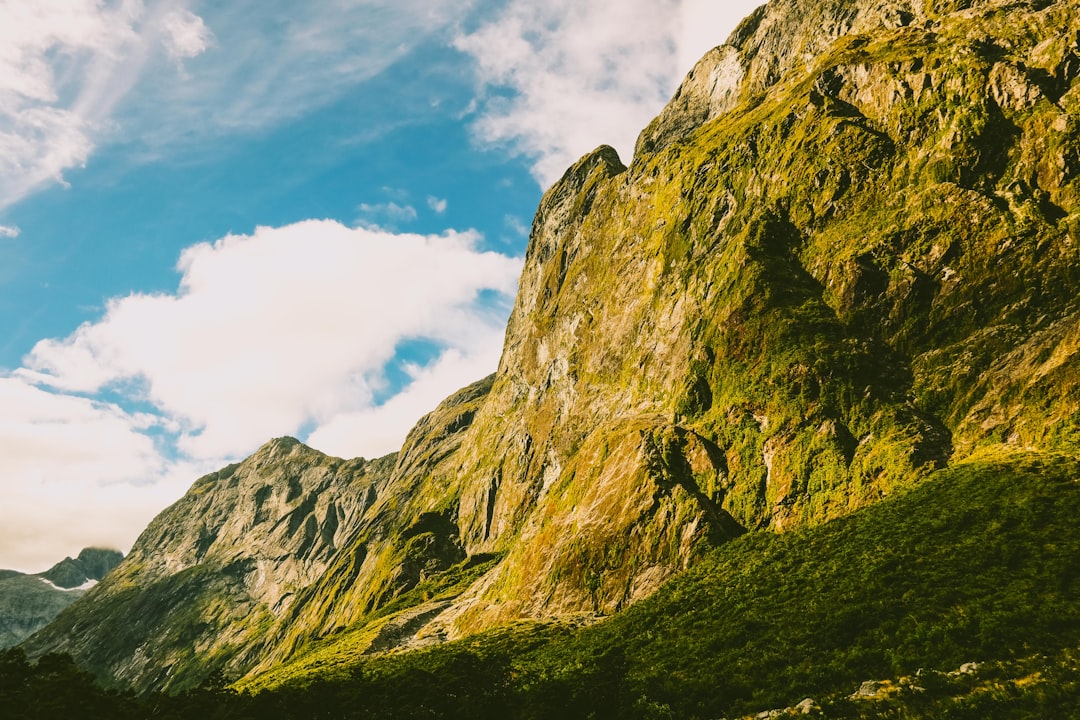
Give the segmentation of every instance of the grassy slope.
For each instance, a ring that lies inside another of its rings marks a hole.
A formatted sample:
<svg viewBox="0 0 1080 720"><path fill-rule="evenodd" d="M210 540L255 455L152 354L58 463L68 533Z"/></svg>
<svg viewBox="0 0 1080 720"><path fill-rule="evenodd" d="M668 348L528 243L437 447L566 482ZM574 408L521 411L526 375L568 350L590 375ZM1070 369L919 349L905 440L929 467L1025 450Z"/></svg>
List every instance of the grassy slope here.
<svg viewBox="0 0 1080 720"><path fill-rule="evenodd" d="M523 717L561 716L709 717L790 705L808 695L818 697L851 693L864 680L912 674L919 668L955 669L965 662L1025 658L1080 647L1080 545L1080 463L1066 456L1025 454L981 457L939 472L917 488L824 526L779 534L752 534L723 545L651 598L595 626L575 630L551 625L520 625L428 650L361 660L333 680L281 670L265 681L324 695L348 696L361 705L419 703L426 696L441 718L485 710ZM288 688L263 694L261 702L291 696Z"/></svg>

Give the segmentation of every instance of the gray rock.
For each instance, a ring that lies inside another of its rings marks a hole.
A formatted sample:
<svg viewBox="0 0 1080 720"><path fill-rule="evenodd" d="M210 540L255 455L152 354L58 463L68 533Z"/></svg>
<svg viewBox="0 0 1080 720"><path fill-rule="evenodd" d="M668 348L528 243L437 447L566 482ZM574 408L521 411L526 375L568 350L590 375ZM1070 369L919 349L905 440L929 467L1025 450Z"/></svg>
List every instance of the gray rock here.
<svg viewBox="0 0 1080 720"><path fill-rule="evenodd" d="M877 696L881 690L882 684L881 682L869 680L863 682L853 695L851 697L854 699L859 699L872 698Z"/></svg>

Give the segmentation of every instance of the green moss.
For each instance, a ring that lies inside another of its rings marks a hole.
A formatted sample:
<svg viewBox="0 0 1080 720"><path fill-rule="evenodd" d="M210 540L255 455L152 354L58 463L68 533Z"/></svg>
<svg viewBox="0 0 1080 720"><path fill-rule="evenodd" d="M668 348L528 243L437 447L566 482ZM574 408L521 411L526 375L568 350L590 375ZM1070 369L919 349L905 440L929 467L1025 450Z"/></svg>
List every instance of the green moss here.
<svg viewBox="0 0 1080 720"><path fill-rule="evenodd" d="M485 696L502 717L588 716L653 717L661 709L675 717L729 716L792 705L808 695L841 712L847 697L864 680L912 676L920 668L954 669L973 660L985 666L966 686L959 680L933 684L935 675L919 677L929 695L903 695L870 707L932 708L951 703L982 708L985 716L996 715L993 708L1014 706L1016 699L971 694L993 671L1022 679L1033 665L1064 678L1052 659L1080 643L1080 531L1073 519L1080 510L1080 461L1060 455L1007 453L998 450L938 472L920 486L823 526L783 534L753 533L725 544L649 599L597 625L583 628L545 624L514 625L441 646L392 656L357 659L352 667L340 666L332 683L357 690L355 710L384 702L415 702L395 692L412 672L422 672L432 700L447 717L466 710L454 698ZM326 692L307 673L286 681L315 693ZM1045 696L1031 690L1022 708Z"/></svg>
<svg viewBox="0 0 1080 720"><path fill-rule="evenodd" d="M357 658L368 652L384 626L404 612L428 603L435 603L456 597L494 567L502 558L498 555L478 555L470 558L446 570L430 576L351 626L313 642L291 657L288 662L274 667L271 671L250 676L237 683L237 688L250 692L292 683L303 682L345 671L355 663Z"/></svg>

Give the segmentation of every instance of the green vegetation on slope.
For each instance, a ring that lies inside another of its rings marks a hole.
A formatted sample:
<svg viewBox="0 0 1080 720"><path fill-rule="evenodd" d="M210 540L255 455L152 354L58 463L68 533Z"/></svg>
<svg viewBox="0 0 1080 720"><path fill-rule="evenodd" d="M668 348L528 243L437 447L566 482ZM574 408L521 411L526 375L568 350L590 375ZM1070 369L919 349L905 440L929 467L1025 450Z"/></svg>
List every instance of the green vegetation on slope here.
<svg viewBox="0 0 1080 720"><path fill-rule="evenodd" d="M710 717L791 705L804 697L853 692L863 680L913 674L920 668L954 669L966 662L1024 658L1080 646L1080 483L1080 463L1063 455L987 456L938 472L918 488L822 526L776 535L756 532L727 543L652 597L599 624L577 630L550 624L521 624L427 650L358 660L348 675L329 679L316 673L263 678L284 686L238 702L291 704L289 698L340 697L374 713L396 707L397 717L466 717L482 711L506 717ZM294 705L294 717L309 716Z"/></svg>
<svg viewBox="0 0 1080 720"><path fill-rule="evenodd" d="M809 694L857 686L860 680L914 671L920 667L957 667L964 662L1027 654L1080 644L1080 532L1074 522L1080 503L1080 466L1073 460L1043 456L1022 456L995 461L969 462L937 474L925 485L899 498L813 530L779 535L753 534L728 545L654 597L616 619L583 632L571 645L578 656L617 646L629 660L628 677L636 691L675 709L678 716L708 715L721 711L781 706Z"/></svg>
<svg viewBox="0 0 1080 720"><path fill-rule="evenodd" d="M0 703L8 719L57 717L77 706L82 717L319 718L710 718L791 706L805 697L817 698L829 717L1005 717L1066 716L1079 700L1080 675L1075 664L1080 635L1080 461L1058 454L984 456L938 472L918 487L826 525L779 534L751 533L712 551L700 563L644 601L594 626L576 628L553 624L516 624L460 641L413 652L361 658L332 676L301 665L292 667L297 674L262 678L281 685L253 694L235 694L216 681L199 690L172 697L155 695L138 700L98 689L56 656L46 656L35 671L16 650L0 657ZM915 676L921 691L897 683L897 692L866 701L846 699L863 681ZM933 671L953 670L970 661L984 663L978 672L960 677ZM56 691L58 674L71 676L62 692Z"/></svg>

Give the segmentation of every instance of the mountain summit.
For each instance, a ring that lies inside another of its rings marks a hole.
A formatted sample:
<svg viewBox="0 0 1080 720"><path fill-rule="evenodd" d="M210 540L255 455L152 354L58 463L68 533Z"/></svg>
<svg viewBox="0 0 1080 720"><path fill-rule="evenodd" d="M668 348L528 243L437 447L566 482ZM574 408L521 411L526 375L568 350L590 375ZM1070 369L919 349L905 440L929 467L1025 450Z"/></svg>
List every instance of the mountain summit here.
<svg viewBox="0 0 1080 720"><path fill-rule="evenodd" d="M1080 208L1077 180L1080 175L1080 11L1073 2L775 0L757 11L694 68L666 109L643 131L629 167L607 146L588 154L545 194L538 210L498 372L452 396L413 429L400 453L373 462L333 460L292 440L274 440L246 461L197 481L186 497L153 521L119 569L25 645L33 653L64 649L102 677L143 688L183 688L215 671L270 683L279 668L316 672L360 654L436 643L528 618L590 620L636 603L696 560L704 549L748 532L777 531L824 523L918 484L933 471L982 452L1077 453L1080 448Z"/></svg>
<svg viewBox="0 0 1080 720"><path fill-rule="evenodd" d="M63 610L99 581L124 558L119 551L96 548L85 548L74 558L66 558L45 572L31 575L9 570L0 570L0 648L14 646L48 624Z"/></svg>

